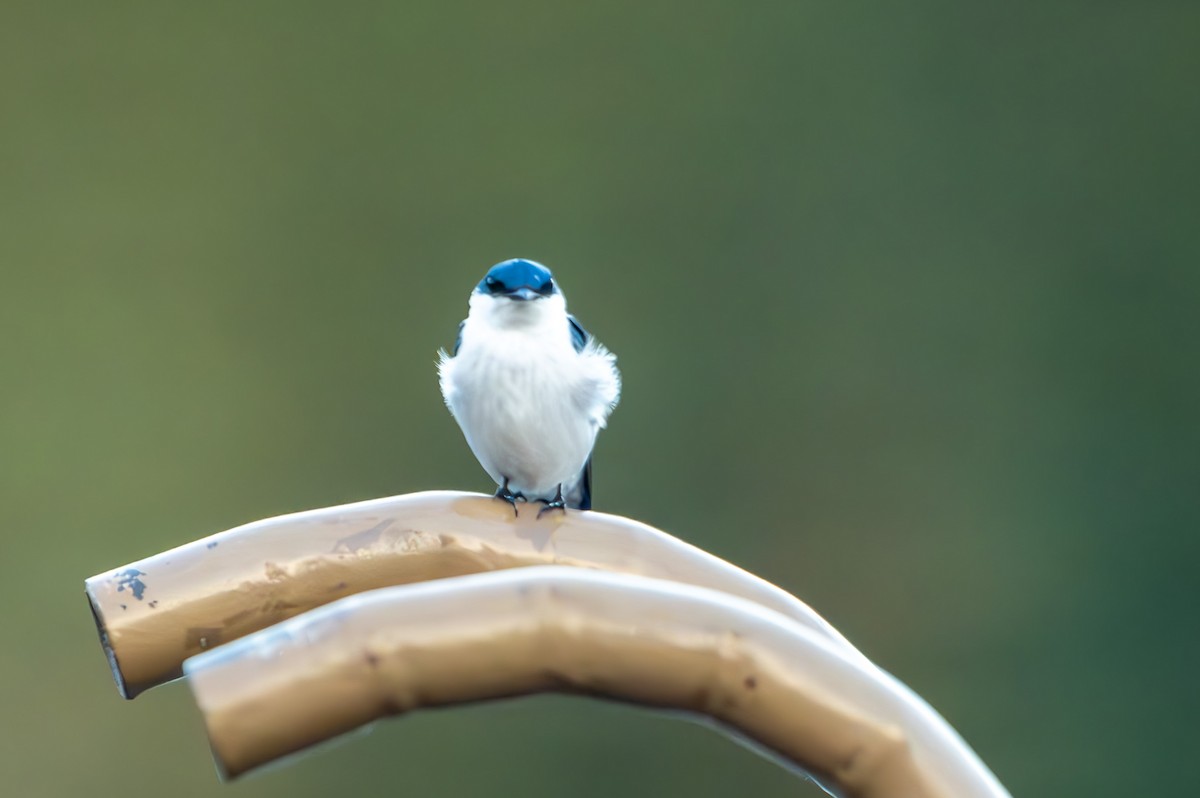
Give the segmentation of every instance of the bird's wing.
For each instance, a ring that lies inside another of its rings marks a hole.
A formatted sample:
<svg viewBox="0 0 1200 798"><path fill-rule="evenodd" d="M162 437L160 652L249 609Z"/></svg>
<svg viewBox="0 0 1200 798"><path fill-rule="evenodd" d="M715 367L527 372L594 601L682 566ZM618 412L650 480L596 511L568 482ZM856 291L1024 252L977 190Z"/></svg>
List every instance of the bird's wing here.
<svg viewBox="0 0 1200 798"><path fill-rule="evenodd" d="M453 355L457 355L462 342L462 332L466 322L464 319L458 326L456 337L452 353Z"/></svg>
<svg viewBox="0 0 1200 798"><path fill-rule="evenodd" d="M571 487L567 499L568 506L579 510L590 510L592 506L591 484L592 480L592 457L589 456L582 470ZM577 353L582 353L592 339L590 334L573 315L568 315L569 326L573 347ZM606 396L604 400L605 407L596 422L599 426L603 426L604 417L610 409L609 405L615 400L615 395L611 399ZM607 363L611 364L611 356L603 351L603 357L608 358ZM608 365L609 374L615 373L615 369ZM619 387L615 387L613 392L619 391ZM610 375L609 380L613 379Z"/></svg>
<svg viewBox="0 0 1200 798"><path fill-rule="evenodd" d="M573 315L568 315L568 319L573 346L576 352L582 352L591 336L582 326Z"/></svg>

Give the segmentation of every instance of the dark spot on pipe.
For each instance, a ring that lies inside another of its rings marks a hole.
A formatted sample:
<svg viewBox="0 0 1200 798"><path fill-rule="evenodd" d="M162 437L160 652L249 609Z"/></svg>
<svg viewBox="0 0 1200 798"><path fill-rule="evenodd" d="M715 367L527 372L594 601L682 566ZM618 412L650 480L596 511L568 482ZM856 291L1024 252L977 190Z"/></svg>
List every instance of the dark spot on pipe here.
<svg viewBox="0 0 1200 798"><path fill-rule="evenodd" d="M744 678L744 685L747 689L752 690L757 687L757 680L755 676L751 675Z"/></svg>
<svg viewBox="0 0 1200 798"><path fill-rule="evenodd" d="M122 610L126 610L127 609L127 605L125 604L121 604L119 605Z"/></svg>
<svg viewBox="0 0 1200 798"><path fill-rule="evenodd" d="M343 590L347 588L348 586L347 582L343 581L340 581L331 588L331 592Z"/></svg>
<svg viewBox="0 0 1200 798"><path fill-rule="evenodd" d="M149 608L156 608L158 603L158 601L157 600L153 600L148 603Z"/></svg>
<svg viewBox="0 0 1200 798"><path fill-rule="evenodd" d="M575 689L579 687L564 673L556 669L550 668L542 668L539 672L540 677L547 683L557 690L564 691Z"/></svg>
<svg viewBox="0 0 1200 798"><path fill-rule="evenodd" d="M378 655L372 651L365 651L364 658L365 662L372 668L378 667L380 659Z"/></svg>
<svg viewBox="0 0 1200 798"><path fill-rule="evenodd" d="M864 747L859 745L847 754L843 761L839 763L839 768L841 772L846 773L854 770L864 752Z"/></svg>
<svg viewBox="0 0 1200 798"><path fill-rule="evenodd" d="M146 575L145 573L133 568L129 568L117 574L117 592L123 592L128 588L136 600L143 600L146 584L138 577Z"/></svg>
<svg viewBox="0 0 1200 798"><path fill-rule="evenodd" d="M206 548L211 550L212 549L216 548L219 544L219 542L215 541L213 541L206 544Z"/></svg>

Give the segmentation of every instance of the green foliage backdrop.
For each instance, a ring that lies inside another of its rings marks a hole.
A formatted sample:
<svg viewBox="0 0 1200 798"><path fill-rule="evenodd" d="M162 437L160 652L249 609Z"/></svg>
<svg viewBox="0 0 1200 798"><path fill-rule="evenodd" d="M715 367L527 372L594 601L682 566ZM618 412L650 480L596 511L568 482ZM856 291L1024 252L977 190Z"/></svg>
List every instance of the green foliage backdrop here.
<svg viewBox="0 0 1200 798"><path fill-rule="evenodd" d="M658 2L520 3L9 3L0 20L0 568L0 791L8 795L314 796L319 795L817 795L817 790L703 728L577 699L549 698L419 715L381 725L370 735L226 788L215 780L198 717L181 683L123 703L112 688L81 590L86 576L230 526L282 512L428 488L491 489L439 400L433 366L436 348L450 343L470 289L491 263L520 254L554 267L576 314L620 356L626 394L597 450L596 504L672 531L798 593L948 717L1016 795L1185 795L1195 782L1182 764L1197 738L1197 405L1199 7L1196 3L876 4Z"/></svg>

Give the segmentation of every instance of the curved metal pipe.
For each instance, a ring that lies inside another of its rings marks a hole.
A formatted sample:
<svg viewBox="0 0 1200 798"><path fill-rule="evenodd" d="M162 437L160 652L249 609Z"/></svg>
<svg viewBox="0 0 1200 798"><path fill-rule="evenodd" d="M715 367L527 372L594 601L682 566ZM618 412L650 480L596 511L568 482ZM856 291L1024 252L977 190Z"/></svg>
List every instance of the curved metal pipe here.
<svg viewBox="0 0 1200 798"><path fill-rule="evenodd" d="M755 603L712 590L655 579L568 568L530 568L378 590L350 597L189 660L183 666L205 720L217 764L230 778L382 717L422 708L550 691L581 693L653 707L680 710L713 720L776 753L848 798L996 798L1008 794L971 750L938 714L899 682L813 629Z"/></svg>
<svg viewBox="0 0 1200 798"><path fill-rule="evenodd" d="M90 578L85 585L103 645L122 696L129 698L181 675L181 664L186 658L349 595L381 587L522 566L554 564L639 574L708 587L754 601L789 617L858 657L862 655L806 604L764 580L652 527L621 517L593 512L550 513L537 520L538 504L520 505L516 515L509 505L478 494L440 491L396 496L270 518L222 532Z"/></svg>

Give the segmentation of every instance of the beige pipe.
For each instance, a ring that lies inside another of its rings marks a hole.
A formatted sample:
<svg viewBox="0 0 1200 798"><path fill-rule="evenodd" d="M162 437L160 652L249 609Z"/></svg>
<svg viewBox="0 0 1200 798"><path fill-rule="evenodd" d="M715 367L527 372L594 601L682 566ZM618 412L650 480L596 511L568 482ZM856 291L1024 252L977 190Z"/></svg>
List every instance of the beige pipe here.
<svg viewBox="0 0 1200 798"><path fill-rule="evenodd" d="M531 568L372 591L337 602L188 661L184 666L220 768L230 778L385 716L423 708L550 691L582 693L653 707L681 710L706 718L771 750L849 798L995 798L1008 794L942 717L900 683L811 628L755 603L715 591L656 579L567 568Z"/></svg>
<svg viewBox="0 0 1200 798"><path fill-rule="evenodd" d="M410 494L270 518L228 530L88 579L86 589L105 650L121 693L127 698L179 676L184 659L348 595L382 587L514 567L554 564L639 574L712 588L753 601L784 614L861 658L846 640L807 605L780 589L720 559L649 526L625 518L594 512L551 512L538 519L539 504L521 505L518 515L503 502L476 494L443 491Z"/></svg>

